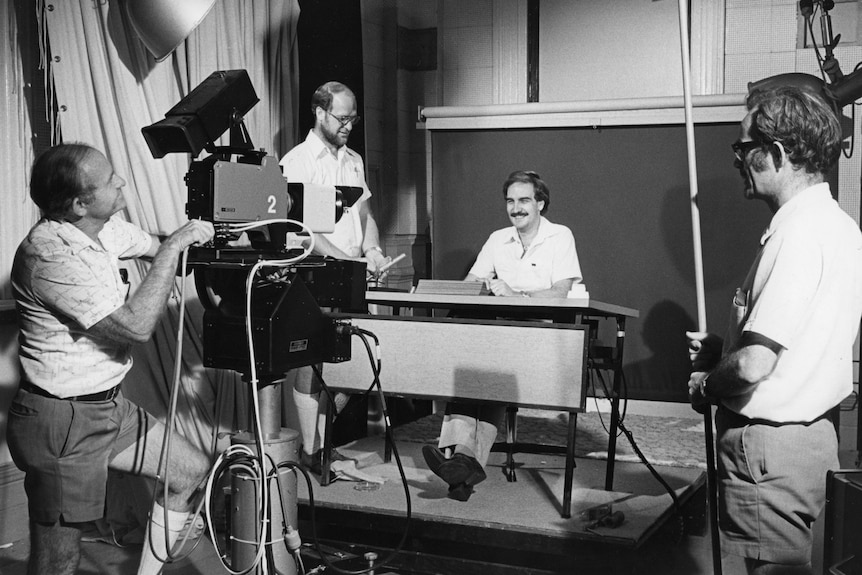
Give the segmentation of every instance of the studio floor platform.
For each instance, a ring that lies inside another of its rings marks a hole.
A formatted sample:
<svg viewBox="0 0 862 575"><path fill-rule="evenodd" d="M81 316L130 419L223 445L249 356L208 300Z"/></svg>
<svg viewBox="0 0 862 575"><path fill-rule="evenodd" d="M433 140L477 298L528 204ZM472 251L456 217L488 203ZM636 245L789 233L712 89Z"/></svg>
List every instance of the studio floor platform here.
<svg viewBox="0 0 862 575"><path fill-rule="evenodd" d="M682 519L675 513L666 490L633 454L622 437L618 443L613 492L604 491L607 435L597 414L581 414L578 421L577 453L571 519L561 518L563 460L557 455L517 454L517 482L508 483L502 473L503 453L493 453L486 479L466 504L447 499L447 486L425 468L420 446L434 442L440 426L439 416L428 416L395 429L410 495L411 518L407 537L401 545L408 510L396 463L382 463L383 439L370 437L338 448L361 461L361 471L387 480L379 489L341 480L323 488L314 479L312 487L316 531L312 529L312 513L305 481L299 481L299 527L307 573L339 573L334 569L322 568L314 538L316 532L326 559L339 568L356 571L368 565L362 556L371 550L384 559L400 544L400 552L383 568L375 569L375 575L548 575L552 574L709 575L713 572L710 538L704 515L704 480L702 419L679 417L628 416L628 426L658 473L675 490L682 507ZM0 575L25 575L29 550L26 501L20 472L0 469ZM140 557L141 545L119 546L85 541L79 575L135 575ZM190 575L215 575L227 573L208 538L204 538L187 559L167 566L163 572ZM564 417L526 412L519 415L519 439L553 442L565 427ZM624 523L613 529L587 530L581 512L609 503L626 517ZM815 523L814 569L820 573L823 535L822 521ZM742 559L722 553L724 573L744 573ZM858 453L842 452L844 468L858 466Z"/></svg>
<svg viewBox="0 0 862 575"><path fill-rule="evenodd" d="M563 456L539 454L517 454L517 482L508 482L503 473L504 453L492 453L487 480L478 485L467 503L447 498L447 485L427 469L421 454L421 442L399 442L398 448L411 499L409 535L393 565L417 573L581 573L637 572L636 566L653 537L683 537L682 517L669 494L644 465L617 461L613 491L604 490L606 460L578 458L574 476L571 519L561 518L564 463ZM339 481L325 487L313 486L316 531L322 539L346 542L388 550L397 547L407 524L405 491L396 462L383 463L383 441L380 437L363 439L338 449L344 454L358 459L361 472L386 480L378 489L366 483ZM700 469L659 466L655 468L675 493L681 506L686 505L695 493L703 494L704 472ZM622 524L612 528L590 527L589 512L607 505L624 516ZM304 485L299 489L304 532L311 532L311 514Z"/></svg>
<svg viewBox="0 0 862 575"><path fill-rule="evenodd" d="M378 575L480 575L614 574L705 575L712 573L703 507L705 473L692 454L699 438L690 421L674 421L664 418L642 422L631 418L638 436L644 438L643 448L665 482L673 489L684 511L678 513L669 494L644 464L632 461L622 441L615 469L613 491L604 491L606 462L602 457L601 423L584 416L579 421L577 466L574 472L571 519L561 518L564 464L562 455L516 453L517 482L508 482L503 473L504 453L492 453L487 480L477 486L468 503L447 499L447 486L425 467L420 448L439 432L439 417L430 416L396 429L397 445L410 497L410 522L406 538L402 542L408 509L404 487L395 461L383 463L384 438L379 436L362 439L338 448L343 454L359 459L361 472L386 480L378 489L360 482L337 481L325 487L312 482L313 512L305 482L299 481L299 527L307 572L336 573L335 569L321 569L314 539L316 534L327 559L338 567L355 571L364 567L362 556L372 550L382 558L399 549L391 564L374 572ZM6 486L0 561L1 575L25 575L28 552L26 505L20 480ZM136 572L141 546L121 547L92 541L84 544L80 574L130 575ZM166 567L165 573L204 574L227 573L209 540L204 538L189 558ZM519 424L519 438L545 440L558 436L562 420L532 417L527 412ZM605 504L622 513L625 519L618 527L589 529L583 516Z"/></svg>
<svg viewBox="0 0 862 575"><path fill-rule="evenodd" d="M618 461L613 492L604 491L605 461L578 458L574 476L572 518L561 518L563 457L552 455L518 454L517 482L507 482L502 472L503 453L492 453L487 480L479 485L468 503L447 499L447 486L425 468L419 442L399 442L398 449L410 493L411 517L407 538L394 560L376 574L421 575L429 574L536 575L554 573L671 573L649 563L656 547L666 550L679 545L683 535L680 517L673 511L671 498L643 465ZM383 439L378 437L363 439L340 448L341 453L358 458L362 472L386 479L377 490L363 483L339 481L324 487L312 482L316 531L312 533L311 509L304 481L299 482L300 533L304 542L303 556L309 573L320 565L313 541L316 533L328 559L338 567L355 570L362 567L362 555L372 549L382 559L398 546L407 523L405 491L395 461L382 463ZM135 574L141 547L119 547L97 542L84 543L80 574ZM658 470L684 505L702 495L703 472L698 469L659 466ZM226 573L209 540L204 539L189 558L165 568L165 573L204 574ZM26 537L0 548L0 574L24 575L29 548ZM588 530L581 513L609 503L626 518L617 528ZM26 523L26 506L18 508L20 522ZM332 568L318 572L336 573Z"/></svg>

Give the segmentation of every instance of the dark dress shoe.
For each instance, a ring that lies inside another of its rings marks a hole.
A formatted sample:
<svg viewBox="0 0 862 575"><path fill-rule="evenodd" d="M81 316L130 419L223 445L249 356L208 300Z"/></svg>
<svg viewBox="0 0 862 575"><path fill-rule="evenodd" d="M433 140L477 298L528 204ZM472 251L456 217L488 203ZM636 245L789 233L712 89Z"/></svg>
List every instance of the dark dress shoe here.
<svg viewBox="0 0 862 575"><path fill-rule="evenodd" d="M465 482L454 486L450 486L447 497L459 501L466 502L474 491L472 486L468 485Z"/></svg>
<svg viewBox="0 0 862 575"><path fill-rule="evenodd" d="M463 484L470 488L475 485L486 479L485 471L475 458L461 453L456 453L451 458L447 459L442 451L434 446L427 445L422 448L423 456L430 470L446 482L450 487L454 488Z"/></svg>
<svg viewBox="0 0 862 575"><path fill-rule="evenodd" d="M436 474L439 475L438 471L441 465L447 461L447 459L443 451L436 447L429 445L422 446L422 453L425 460L426 464L431 471Z"/></svg>

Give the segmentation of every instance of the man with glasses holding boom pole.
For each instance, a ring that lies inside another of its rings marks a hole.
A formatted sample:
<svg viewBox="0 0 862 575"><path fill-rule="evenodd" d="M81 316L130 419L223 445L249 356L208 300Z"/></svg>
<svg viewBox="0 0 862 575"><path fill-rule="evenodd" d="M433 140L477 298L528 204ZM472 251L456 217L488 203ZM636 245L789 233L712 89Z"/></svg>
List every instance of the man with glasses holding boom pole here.
<svg viewBox="0 0 862 575"><path fill-rule="evenodd" d="M735 165L743 179L745 198L763 200L773 215L749 273L732 298L731 320L725 339L703 332L687 332L693 371L688 382L690 401L696 410L708 402L719 405L715 414L717 477L722 549L744 558L749 575L811 574L812 525L824 505L827 471L839 467L837 435L830 413L853 389L853 347L862 313L862 235L857 224L834 200L824 176L840 158L841 130L837 116L820 95L798 87L785 86L767 90L753 89L746 100L748 112L741 125L740 138L733 146Z"/></svg>

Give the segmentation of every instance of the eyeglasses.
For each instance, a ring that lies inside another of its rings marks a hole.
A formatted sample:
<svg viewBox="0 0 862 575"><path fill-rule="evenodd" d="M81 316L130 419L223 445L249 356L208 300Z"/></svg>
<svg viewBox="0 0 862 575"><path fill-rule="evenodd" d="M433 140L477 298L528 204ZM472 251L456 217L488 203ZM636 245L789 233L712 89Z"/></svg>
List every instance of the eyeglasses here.
<svg viewBox="0 0 862 575"><path fill-rule="evenodd" d="M325 110L326 114L327 114L334 118L340 125L340 127L345 127L349 123L354 127L358 125L361 121L361 117L357 115L351 116L337 116L333 114L327 110Z"/></svg>
<svg viewBox="0 0 862 575"><path fill-rule="evenodd" d="M731 146L737 160L743 163L749 152L762 146L762 142L752 141L744 141L738 140L731 145Z"/></svg>

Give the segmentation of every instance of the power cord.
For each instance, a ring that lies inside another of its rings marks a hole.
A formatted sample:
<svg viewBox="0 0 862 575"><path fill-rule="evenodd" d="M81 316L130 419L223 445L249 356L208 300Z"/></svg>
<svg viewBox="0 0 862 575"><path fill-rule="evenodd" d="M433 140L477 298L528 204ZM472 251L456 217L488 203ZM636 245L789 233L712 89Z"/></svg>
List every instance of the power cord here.
<svg viewBox="0 0 862 575"><path fill-rule="evenodd" d="M681 528L680 532L684 533L684 520L682 514L682 507L677 494L651 463L648 460L638 445L631 431L626 427L625 422L626 411L628 403L627 390L627 383L624 372L621 372L622 393L620 401L622 402L624 407L619 416L618 425L619 432L617 438L621 434L625 435L635 453L651 474L662 486L668 493L672 500L674 509L679 520ZM592 369L598 379L604 392L606 398L613 402L613 396L611 392L608 388L600 369ZM603 428L608 435L610 435L610 429L606 427L600 412L597 407L597 412ZM596 404L598 408L597 397Z"/></svg>
<svg viewBox="0 0 862 575"><path fill-rule="evenodd" d="M326 556L321 549L314 517L314 503L311 494L311 485L309 481L309 504L311 509L312 527L312 536L319 555L325 565L337 572L346 575L362 575L381 569L389 564L403 549L407 539L412 518L412 505L409 486L394 436L385 398L380 381L380 374L382 366L379 353L380 345L377 336L371 332L354 326L344 326L353 335L358 336L364 344L373 374L373 381L366 394L376 388L378 393L384 422L385 438L391 448L401 479L404 490L406 503L406 513L405 526L401 537L395 548L380 561L365 569L359 570L347 570L333 564ZM325 392L334 406L333 393L326 384L316 364L313 368ZM374 340L377 353L375 354L368 340L370 338Z"/></svg>
<svg viewBox="0 0 862 575"><path fill-rule="evenodd" d="M601 369L594 368L589 370L590 376L590 383L594 392L593 398L597 414L602 427L607 434L610 435L610 431L603 417L598 401L599 397L595 392L596 388L596 379L598 379L606 399L613 401L612 395L610 392L606 383ZM625 379L622 379L623 388L620 399L621 409L619 413L619 422L623 422L626 416L628 404L627 391ZM616 437L621 436L621 430L618 430Z"/></svg>
<svg viewBox="0 0 862 575"><path fill-rule="evenodd" d="M163 500L167 500L169 491L170 475L166 465L170 458L171 445L176 417L179 392L181 385L183 339L185 318L185 286L187 276L186 272L188 264L188 247L182 251L181 264L182 278L178 296L180 305L178 313L176 352L169 403L169 408L156 475L156 481L162 480L163 489L162 494ZM187 558L195 549L202 539L202 536L196 537L189 551L184 551L189 539L192 529L188 529L178 543L178 552L168 548L163 558L154 548L151 535L152 523L150 518L159 490L154 488L146 527L147 539L152 553L163 563L172 563ZM169 541L169 534L168 507L163 505L164 514L162 519L165 541ZM194 524L201 513L204 503L202 499L186 524Z"/></svg>

